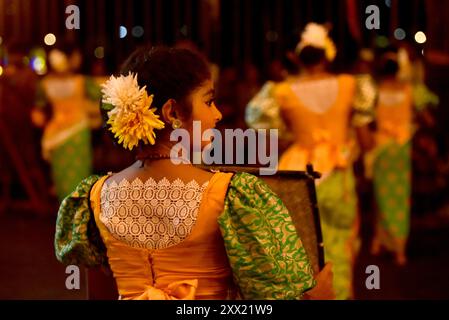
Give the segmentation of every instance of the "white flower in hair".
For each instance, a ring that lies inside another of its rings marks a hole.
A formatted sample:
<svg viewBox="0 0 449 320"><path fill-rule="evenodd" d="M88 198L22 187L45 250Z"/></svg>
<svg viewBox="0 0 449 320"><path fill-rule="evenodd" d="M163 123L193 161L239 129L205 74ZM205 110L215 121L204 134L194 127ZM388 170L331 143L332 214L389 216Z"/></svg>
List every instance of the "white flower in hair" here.
<svg viewBox="0 0 449 320"><path fill-rule="evenodd" d="M142 141L146 144L154 144L156 135L153 129L160 129L164 128L164 124L154 112L156 108L150 109L153 99L153 95L148 96L145 86L140 89L137 80L137 75L130 72L127 76L111 77L106 83L102 85L102 92L103 96L102 103L113 107L109 109L108 116L109 118L107 123L110 124L110 129L119 140L117 141L131 151L140 141Z"/></svg>
<svg viewBox="0 0 449 320"><path fill-rule="evenodd" d="M307 46L311 46L316 48L325 49L326 58L332 62L336 55L336 50L335 46L333 42L330 38L328 34L328 30L322 25L315 23L308 23L306 26L304 31L301 35L301 39L296 48L296 51L299 53L303 48Z"/></svg>

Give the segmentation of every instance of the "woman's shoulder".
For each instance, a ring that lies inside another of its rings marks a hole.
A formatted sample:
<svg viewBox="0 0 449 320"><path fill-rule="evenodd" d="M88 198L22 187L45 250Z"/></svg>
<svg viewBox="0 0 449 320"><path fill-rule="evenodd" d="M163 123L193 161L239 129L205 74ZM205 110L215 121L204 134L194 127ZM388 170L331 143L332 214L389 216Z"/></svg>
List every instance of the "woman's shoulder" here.
<svg viewBox="0 0 449 320"><path fill-rule="evenodd" d="M356 77L353 75L345 73L342 73L336 76L336 77L339 81L340 84L344 86L355 87L356 83Z"/></svg>
<svg viewBox="0 0 449 320"><path fill-rule="evenodd" d="M292 89L292 85L296 82L296 78L289 78L279 83L275 84L272 90L273 97L275 98L277 102L280 106L283 109L293 104L295 104L296 100L295 95Z"/></svg>
<svg viewBox="0 0 449 320"><path fill-rule="evenodd" d="M233 175L230 182L230 187L240 193L245 193L255 195L275 195L275 193L271 190L270 186L266 183L264 179L254 174L246 172L238 172Z"/></svg>
<svg viewBox="0 0 449 320"><path fill-rule="evenodd" d="M142 168L137 162L129 167L119 172L110 174L105 183L110 183L114 182L118 184L124 181L131 182L138 179L144 182L150 179L156 181L167 180L171 182L176 180L180 180L185 183L188 183L194 181L200 185L201 185L213 179L215 172L190 165L186 165L182 164L178 165L172 165L160 164L147 168Z"/></svg>
<svg viewBox="0 0 449 320"><path fill-rule="evenodd" d="M271 89L273 93L274 94L279 96L280 95L285 95L291 92L290 88L292 83L294 82L294 78L289 78L281 82L273 84L273 85Z"/></svg>

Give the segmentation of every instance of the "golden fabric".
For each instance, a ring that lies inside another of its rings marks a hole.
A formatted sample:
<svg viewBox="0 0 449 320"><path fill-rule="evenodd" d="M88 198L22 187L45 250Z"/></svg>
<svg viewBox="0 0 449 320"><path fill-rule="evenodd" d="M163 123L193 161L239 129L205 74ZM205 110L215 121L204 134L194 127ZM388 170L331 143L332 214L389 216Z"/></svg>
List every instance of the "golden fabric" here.
<svg viewBox="0 0 449 320"><path fill-rule="evenodd" d="M412 87L410 85L406 85L399 89L389 88L385 86L380 87L380 97L376 112L376 121L377 125L376 140L377 146L382 146L389 142L393 141L401 145L409 141L412 135L412 123L413 111L412 107L413 103ZM384 99L381 98L385 95Z"/></svg>
<svg viewBox="0 0 449 320"><path fill-rule="evenodd" d="M347 75L335 76L338 86L321 86L310 92L303 92L299 95L293 90L295 83L285 82L279 85L276 95L284 115L288 121L295 136L295 142L282 156L279 163L279 168L283 170L305 170L307 163L313 163L314 169L324 175L317 186L317 195L324 243L325 257L334 264L333 286L335 290L337 299L341 300L350 298L352 285L352 270L351 261L355 255L356 237L353 236L357 213L357 208L353 174L351 164L355 155L355 140L351 137L350 124L356 87L356 83L354 77ZM298 97L307 94L314 98L319 95L318 102L328 102L328 109L320 108L315 105L307 105Z"/></svg>
<svg viewBox="0 0 449 320"><path fill-rule="evenodd" d="M187 238L179 244L165 249L151 250L131 247L115 239L101 222L99 218L101 210L100 202L101 190L107 177L102 178L94 186L91 192L91 206L94 212L95 220L100 231L101 236L106 246L109 263L115 278L121 299L148 299L152 300L167 299L221 299L234 298L234 288L231 271L217 221L218 216L223 212L224 200L232 174L226 173L215 173L204 192L198 213L196 224Z"/></svg>
<svg viewBox="0 0 449 320"><path fill-rule="evenodd" d="M291 81L287 81L279 84L275 91L275 95L284 116L288 121L295 137L295 142L282 156L279 163L279 169L284 170L305 170L307 163L312 163L317 171L324 173L329 173L336 167L345 167L351 162L349 158L354 146L353 140L350 138L348 130L355 88L355 81L353 77L348 75L341 75L336 77L338 82L338 92L333 103L328 109L323 112L319 113L312 110L303 104L293 90ZM321 92L322 95L326 95L326 92Z"/></svg>

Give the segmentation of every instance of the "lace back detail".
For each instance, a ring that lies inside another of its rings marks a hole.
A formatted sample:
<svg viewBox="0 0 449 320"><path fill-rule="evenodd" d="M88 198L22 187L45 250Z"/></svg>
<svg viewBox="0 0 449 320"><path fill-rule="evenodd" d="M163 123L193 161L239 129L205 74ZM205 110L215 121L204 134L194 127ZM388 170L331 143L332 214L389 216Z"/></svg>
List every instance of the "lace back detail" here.
<svg viewBox="0 0 449 320"><path fill-rule="evenodd" d="M336 77L331 78L304 82L297 82L292 84L291 88L304 107L316 113L321 114L326 112L334 105L337 100L339 91L339 83Z"/></svg>
<svg viewBox="0 0 449 320"><path fill-rule="evenodd" d="M101 210L100 219L115 238L133 247L151 249L164 249L181 243L191 232L196 222L199 208L204 191L208 185L209 181L200 186L195 180L185 183L178 178L172 182L165 178L157 182L151 178L144 182L137 178L131 183L125 179L118 184L114 181L103 186L101 193Z"/></svg>

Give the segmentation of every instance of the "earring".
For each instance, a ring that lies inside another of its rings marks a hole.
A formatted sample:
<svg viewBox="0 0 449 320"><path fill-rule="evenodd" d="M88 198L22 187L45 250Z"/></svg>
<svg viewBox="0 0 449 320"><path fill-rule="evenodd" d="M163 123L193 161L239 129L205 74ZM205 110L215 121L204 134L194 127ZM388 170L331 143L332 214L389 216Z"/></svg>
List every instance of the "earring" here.
<svg viewBox="0 0 449 320"><path fill-rule="evenodd" d="M175 129L181 128L182 124L182 123L179 119L175 119L172 123L172 128Z"/></svg>

